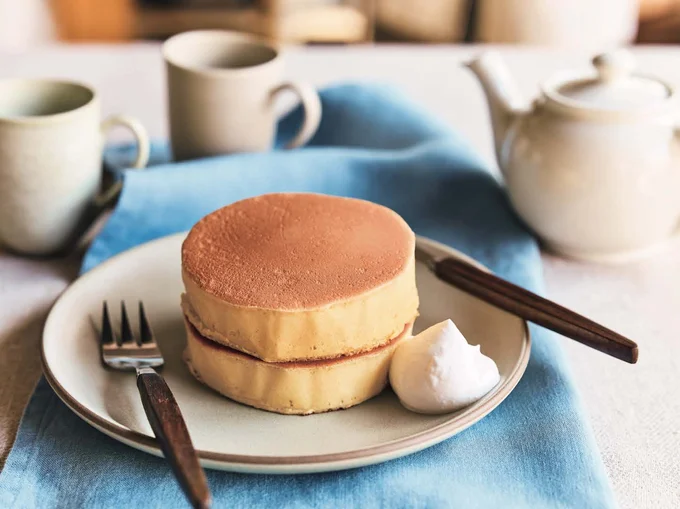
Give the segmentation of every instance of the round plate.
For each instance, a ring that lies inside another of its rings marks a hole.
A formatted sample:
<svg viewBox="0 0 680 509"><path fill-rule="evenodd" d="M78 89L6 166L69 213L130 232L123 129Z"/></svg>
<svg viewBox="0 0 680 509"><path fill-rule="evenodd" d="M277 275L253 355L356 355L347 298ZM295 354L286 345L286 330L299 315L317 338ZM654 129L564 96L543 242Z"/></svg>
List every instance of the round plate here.
<svg viewBox="0 0 680 509"><path fill-rule="evenodd" d="M256 473L301 473L337 470L373 464L409 454L433 445L471 426L498 406L517 384L526 368L530 352L530 340L525 322L441 282L422 264L417 265L417 284L421 301L416 331L451 317L471 344L481 344L481 351L495 360L501 375L501 382L482 399L461 411L444 415L420 415L404 409L389 388L377 397L350 409L308 416L286 416L250 408L227 399L194 380L181 360L185 337L179 301L183 288L180 271L180 245L186 234L179 234L144 244L108 260L80 278L63 293L49 315L43 334L42 359L45 376L57 394L76 414L101 431L126 444L152 454L161 455L145 416L133 374L104 369L100 363L97 340L103 299L109 301L114 321L118 321L117 303L124 299L132 311L142 299L166 361L162 373L179 403L202 463L207 468ZM418 242L443 255L453 255L480 265L455 250L420 237ZM132 326L136 327L136 316L131 316Z"/></svg>

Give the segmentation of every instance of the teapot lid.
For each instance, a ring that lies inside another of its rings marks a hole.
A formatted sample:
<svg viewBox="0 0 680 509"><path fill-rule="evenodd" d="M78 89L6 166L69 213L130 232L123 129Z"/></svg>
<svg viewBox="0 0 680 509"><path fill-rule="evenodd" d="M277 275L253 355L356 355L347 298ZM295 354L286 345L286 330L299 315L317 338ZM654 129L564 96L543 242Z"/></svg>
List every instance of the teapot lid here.
<svg viewBox="0 0 680 509"><path fill-rule="evenodd" d="M598 55L591 61L597 72L595 76L590 76L558 82L551 90L546 90L546 94L552 99L560 102L562 106L581 108L606 112L617 112L621 113L652 109L662 104L673 95L672 88L659 80L634 73L635 63L633 56L626 50Z"/></svg>

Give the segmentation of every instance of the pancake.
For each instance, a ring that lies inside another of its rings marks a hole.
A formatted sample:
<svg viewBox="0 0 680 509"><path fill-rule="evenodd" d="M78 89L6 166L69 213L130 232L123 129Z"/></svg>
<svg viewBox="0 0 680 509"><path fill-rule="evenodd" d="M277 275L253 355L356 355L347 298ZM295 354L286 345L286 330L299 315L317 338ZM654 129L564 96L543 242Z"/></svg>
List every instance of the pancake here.
<svg viewBox="0 0 680 509"><path fill-rule="evenodd" d="M387 384L390 360L400 341L411 334L412 322L403 327L401 333L376 349L356 355L328 360L268 363L244 353L219 344L202 336L189 321L185 320L187 332L187 347L185 351L185 359L191 371L198 380L227 397L250 406L278 413L306 415L345 408L356 405L380 393Z"/></svg>
<svg viewBox="0 0 680 509"><path fill-rule="evenodd" d="M415 281L415 236L405 221L390 209L367 201L306 193L278 193L243 200L208 214L192 228L182 247L182 275L186 291L181 303L186 317L203 337L269 362L285 362L298 360L329 359L374 350L400 334L405 323L412 323L417 315L418 299Z"/></svg>

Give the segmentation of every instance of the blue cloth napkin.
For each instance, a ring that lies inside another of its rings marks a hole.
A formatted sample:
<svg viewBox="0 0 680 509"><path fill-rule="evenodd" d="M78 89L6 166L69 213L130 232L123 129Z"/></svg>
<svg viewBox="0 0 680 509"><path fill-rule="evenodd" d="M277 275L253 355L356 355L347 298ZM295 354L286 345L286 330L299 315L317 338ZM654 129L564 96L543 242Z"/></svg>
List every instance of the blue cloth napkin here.
<svg viewBox="0 0 680 509"><path fill-rule="evenodd" d="M539 293L543 289L538 246L512 213L503 190L465 143L447 127L430 118L393 89L364 85L345 85L322 91L323 123L308 147L299 150L227 156L177 164L161 164L142 172L126 171L124 189L117 208L85 257L83 271L139 243L189 228L202 216L219 207L245 197L273 191L309 191L365 198L399 211L415 231L466 252L506 278ZM602 508L616 505L594 440L555 335L534 326L531 359L522 381L502 405L475 426L425 451L379 465L341 472L293 476L244 475L213 471L207 473L217 507L333 507ZM185 500L165 461L124 446L100 433L71 413L42 381L28 406L14 447L0 478L0 507L15 508L91 507L100 508L143 507L186 507ZM288 139L300 120L300 110L281 121L280 140ZM111 157L126 157L124 150L110 152ZM168 154L162 149L156 153L157 162Z"/></svg>

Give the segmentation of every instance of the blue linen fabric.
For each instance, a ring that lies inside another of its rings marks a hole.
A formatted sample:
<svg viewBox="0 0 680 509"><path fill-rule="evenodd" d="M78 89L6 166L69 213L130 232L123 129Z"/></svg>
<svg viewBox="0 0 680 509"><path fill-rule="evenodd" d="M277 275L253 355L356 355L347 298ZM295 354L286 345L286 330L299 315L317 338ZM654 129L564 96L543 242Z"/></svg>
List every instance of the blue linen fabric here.
<svg viewBox="0 0 680 509"><path fill-rule="evenodd" d="M127 171L119 203L84 259L83 272L139 243L190 228L201 216L236 200L266 192L305 191L357 197L384 204L400 213L417 233L437 240L471 255L502 276L536 292L543 290L539 252L535 241L512 212L502 188L460 137L413 105L396 90L376 85L342 85L322 90L323 118L320 128L307 147L298 150L226 156L173 164L167 163L167 150L156 147L156 165L143 172ZM616 505L599 453L558 343L557 336L534 326L532 353L526 373L514 392L495 411L467 431L419 453L378 465L341 472L292 476L247 475L213 471L207 472L216 507L329 507L580 508L609 508ZM0 478L0 508L99 507L186 507L186 502L165 461L129 448L96 431L69 411L42 380L28 406L13 449ZM279 141L289 139L302 115L294 110L279 124ZM111 158L126 158L126 149L110 151Z"/></svg>

